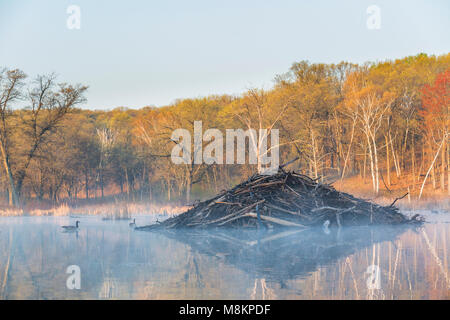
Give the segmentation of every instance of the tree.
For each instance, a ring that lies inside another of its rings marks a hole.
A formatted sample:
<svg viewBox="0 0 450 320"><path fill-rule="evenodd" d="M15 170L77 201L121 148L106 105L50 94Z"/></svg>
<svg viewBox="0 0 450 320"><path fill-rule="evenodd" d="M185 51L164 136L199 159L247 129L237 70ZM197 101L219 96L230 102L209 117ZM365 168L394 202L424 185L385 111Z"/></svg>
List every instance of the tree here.
<svg viewBox="0 0 450 320"><path fill-rule="evenodd" d="M25 77L24 73L18 70L6 71L6 84L2 87L1 114L3 118L2 127L2 153L6 172L9 178L9 188L13 196L12 200L13 205L18 205L21 194L24 180L31 162L40 148L55 131L62 120L71 110L75 106L85 101L84 94L88 87L79 85L72 86L65 83L57 84L55 74L39 76L30 84L27 94L23 94L20 89L22 81ZM13 122L10 116L11 112L11 103L18 100L23 98L27 106L20 114L20 118ZM16 149L14 154L9 146L9 134L13 129L14 125L20 125L21 130ZM13 157L22 159L15 168L11 168L10 162Z"/></svg>
<svg viewBox="0 0 450 320"><path fill-rule="evenodd" d="M445 189L445 170L449 171L450 165L448 157L449 151L445 152L449 147L448 141L449 137L450 111L450 69L442 73L438 74L433 84L424 86L422 92L422 106L420 113L424 120L424 127L431 150L434 154L434 146L439 147L435 154L441 153L441 171L440 178L441 190ZM448 191L450 195L450 172L448 172L449 179L448 187ZM433 168L436 157L435 157L431 166ZM446 162L446 155L447 157L447 165Z"/></svg>
<svg viewBox="0 0 450 320"><path fill-rule="evenodd" d="M23 85L23 81L27 76L21 71L17 69L13 70L1 69L0 72L0 115L1 121L0 126L0 147L4 168L8 179L9 187L8 189L9 193L9 204L14 205L18 203L18 198L11 168L10 159L11 159L10 150L10 143L11 145L10 137L12 128L10 121L13 116L11 104L19 100L22 96L21 89Z"/></svg>
<svg viewBox="0 0 450 320"><path fill-rule="evenodd" d="M345 68L343 63L339 67L322 64L311 64L306 61L302 61L293 65L285 81L278 81L279 91L287 91L286 96L291 96L290 103L291 107L283 120L283 127L291 138L291 141L297 141L294 145L299 156L303 158L310 169L310 173L314 178L318 178L321 171L324 176L325 163L327 157L333 158L333 150L336 150L336 142L333 136L329 134L330 130L330 119L334 109L339 101L341 81L341 77L344 77ZM336 70L340 68L341 71Z"/></svg>
<svg viewBox="0 0 450 320"><path fill-rule="evenodd" d="M361 129L366 139L366 145L369 151L369 156L371 169L373 190L377 193L379 192L379 175L378 138L378 132L382 125L382 121L392 104L393 98L389 92L383 92L379 87L367 80L367 70L363 70L354 73L348 77L346 92L345 104L348 110L348 113L354 115L358 120Z"/></svg>
<svg viewBox="0 0 450 320"><path fill-rule="evenodd" d="M99 172L99 176L101 192L101 197L104 198L104 168L110 159L112 148L113 148L117 138L117 132L107 127L102 128L97 128L96 131L99 140L100 146L100 151Z"/></svg>

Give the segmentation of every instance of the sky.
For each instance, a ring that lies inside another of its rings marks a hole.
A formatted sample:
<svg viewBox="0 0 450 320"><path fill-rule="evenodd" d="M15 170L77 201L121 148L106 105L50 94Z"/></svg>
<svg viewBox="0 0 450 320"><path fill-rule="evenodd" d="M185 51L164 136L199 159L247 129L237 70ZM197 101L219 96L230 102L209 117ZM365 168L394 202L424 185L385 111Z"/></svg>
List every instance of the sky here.
<svg viewBox="0 0 450 320"><path fill-rule="evenodd" d="M399 58L420 53L439 55L450 52L450 0L370 0L317 0L313 1L261 0L166 0L155 1L133 0L123 1L101 0L0 0L0 67L20 68L32 78L39 74L56 72L62 82L88 84L87 102L82 108L99 109L110 109L120 106L135 108L167 105L180 98L192 98L216 94L239 94L252 87L270 88L276 75L287 72L294 62L304 60L312 62L337 63L343 60L358 63ZM71 4L80 8L80 29L68 29L67 20L73 16L66 11ZM380 29L368 29L367 20L373 21L374 14L366 9L373 4L379 8Z"/></svg>

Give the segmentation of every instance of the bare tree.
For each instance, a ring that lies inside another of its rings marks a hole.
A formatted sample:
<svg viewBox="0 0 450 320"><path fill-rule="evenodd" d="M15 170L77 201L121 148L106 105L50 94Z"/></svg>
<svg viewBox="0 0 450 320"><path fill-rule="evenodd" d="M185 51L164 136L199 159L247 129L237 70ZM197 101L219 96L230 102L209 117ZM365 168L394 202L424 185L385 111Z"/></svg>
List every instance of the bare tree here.
<svg viewBox="0 0 450 320"><path fill-rule="evenodd" d="M249 130L258 129L260 134L250 135L249 142L256 152L257 168L258 172L262 172L263 157L272 150L281 146L283 144L272 145L264 151L264 143L276 125L282 118L285 114L292 101L291 96L289 96L281 101L281 105L276 108L270 104L268 95L264 90L251 89L246 93L240 106L233 106L232 114ZM288 142L293 144L298 140Z"/></svg>
<svg viewBox="0 0 450 320"><path fill-rule="evenodd" d="M13 115L11 104L17 101L21 98L21 89L23 85L23 81L27 76L21 71L17 69L13 70L1 69L0 72L0 147L4 167L8 181L9 204L14 205L18 203L18 199L10 163L10 136L12 128L10 124L10 119Z"/></svg>
<svg viewBox="0 0 450 320"><path fill-rule="evenodd" d="M110 157L111 153L111 149L114 145L117 137L117 132L109 128L104 128L98 129L97 127L96 132L100 142L100 150L99 173L100 185L101 193L101 197L104 198L104 168Z"/></svg>
<svg viewBox="0 0 450 320"><path fill-rule="evenodd" d="M11 204L18 205L24 180L31 162L39 148L43 145L64 117L76 105L86 101L83 95L87 87L79 85L74 86L63 83L57 84L55 74L39 76L33 81L26 94L21 91L25 74L19 70L1 71L1 101L0 105L1 129L1 149L5 168L9 182L9 187L12 200ZM14 128L11 118L12 113L11 104L22 97L28 105L21 114L22 131L21 135L20 148L23 154L16 150L14 154L9 147L10 141L9 137ZM20 167L15 168L16 172L11 168L10 161L12 157L24 157Z"/></svg>
<svg viewBox="0 0 450 320"><path fill-rule="evenodd" d="M357 103L359 106L359 111L358 116L362 125L362 129L367 139L367 143L369 148L369 157L371 161L371 170L372 174L374 191L378 194L379 188L379 171L378 156L377 137L377 133L381 126L383 117L387 110L390 108L392 101L383 103L378 96L373 91L366 96L361 98Z"/></svg>

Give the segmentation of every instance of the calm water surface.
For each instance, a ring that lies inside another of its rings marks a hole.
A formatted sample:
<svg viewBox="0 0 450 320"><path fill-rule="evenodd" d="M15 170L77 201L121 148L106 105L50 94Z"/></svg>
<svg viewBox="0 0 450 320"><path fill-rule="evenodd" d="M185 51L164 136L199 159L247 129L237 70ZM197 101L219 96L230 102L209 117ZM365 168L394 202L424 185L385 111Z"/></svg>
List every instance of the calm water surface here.
<svg viewBox="0 0 450 320"><path fill-rule="evenodd" d="M430 222L419 228L366 227L327 231L322 229L304 231L286 230L274 232L264 231L241 232L223 230L210 232L179 231L172 233L154 233L131 230L128 221L102 221L100 217L22 217L0 218L0 299L449 299L450 280L449 276L450 213L434 213L427 217ZM69 265L78 265L81 271L81 289L69 290L66 285L67 275L66 270ZM73 224L80 219L80 231L72 233L62 233L61 225ZM140 216L135 221L139 225L152 223L154 216Z"/></svg>

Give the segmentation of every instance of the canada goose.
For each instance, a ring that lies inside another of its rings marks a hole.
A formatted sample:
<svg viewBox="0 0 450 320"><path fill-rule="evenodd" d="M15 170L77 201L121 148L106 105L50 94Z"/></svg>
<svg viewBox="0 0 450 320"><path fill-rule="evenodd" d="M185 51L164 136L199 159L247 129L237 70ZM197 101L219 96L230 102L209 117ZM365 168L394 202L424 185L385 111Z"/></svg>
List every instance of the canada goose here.
<svg viewBox="0 0 450 320"><path fill-rule="evenodd" d="M328 227L330 225L330 221L328 220L326 220L323 224L322 228L325 234L329 234L330 233L330 229L329 231Z"/></svg>
<svg viewBox="0 0 450 320"><path fill-rule="evenodd" d="M136 227L135 219L134 218L132 223L129 223L129 226L132 227Z"/></svg>
<svg viewBox="0 0 450 320"><path fill-rule="evenodd" d="M74 226L62 226L62 228L66 231L73 231L78 230L79 226L79 223L81 222L77 221L76 220L76 225Z"/></svg>

